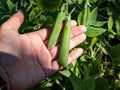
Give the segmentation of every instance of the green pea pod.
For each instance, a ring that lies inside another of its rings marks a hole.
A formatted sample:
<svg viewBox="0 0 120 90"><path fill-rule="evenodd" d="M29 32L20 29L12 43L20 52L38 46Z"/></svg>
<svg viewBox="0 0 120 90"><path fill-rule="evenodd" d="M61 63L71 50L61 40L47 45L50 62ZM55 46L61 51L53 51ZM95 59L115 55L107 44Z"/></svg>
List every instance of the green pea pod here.
<svg viewBox="0 0 120 90"><path fill-rule="evenodd" d="M61 40L60 47L59 56L58 60L59 58L59 63L63 66L65 67L67 63L68 59L69 51L70 37L70 25L71 15L69 14L67 18L67 22L66 20L65 25L63 29Z"/></svg>
<svg viewBox="0 0 120 90"><path fill-rule="evenodd" d="M79 26L80 25L82 25L80 24L87 26L89 25L90 19L90 9L86 4L83 9L79 12L77 20Z"/></svg>
<svg viewBox="0 0 120 90"><path fill-rule="evenodd" d="M48 49L52 48L56 43L57 40L60 33L61 28L62 24L63 21L65 17L65 14L62 10L59 14L58 12L58 15L56 19L55 26L54 24L53 30L50 36L48 43Z"/></svg>
<svg viewBox="0 0 120 90"><path fill-rule="evenodd" d="M87 15L86 24L84 25L89 26L90 25L90 21L91 17L90 13L90 9L91 8L87 7Z"/></svg>
<svg viewBox="0 0 120 90"><path fill-rule="evenodd" d="M77 19L78 25L81 25L82 24L82 20L83 10L79 12Z"/></svg>
<svg viewBox="0 0 120 90"><path fill-rule="evenodd" d="M86 25L87 21L87 11L88 13L87 9L87 5L86 4L83 10L83 14L82 25Z"/></svg>

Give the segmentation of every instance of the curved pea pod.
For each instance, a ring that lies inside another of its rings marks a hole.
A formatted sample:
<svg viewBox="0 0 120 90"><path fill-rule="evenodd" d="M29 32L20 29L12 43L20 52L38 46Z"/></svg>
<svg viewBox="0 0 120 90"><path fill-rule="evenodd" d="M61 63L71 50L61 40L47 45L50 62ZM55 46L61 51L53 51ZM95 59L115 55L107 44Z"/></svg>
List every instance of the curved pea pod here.
<svg viewBox="0 0 120 90"><path fill-rule="evenodd" d="M70 25L71 15L68 15L67 20L65 23L65 25L63 29L61 40L60 45L59 58L58 59L60 64L64 67L66 66L68 59L69 51L70 37Z"/></svg>
<svg viewBox="0 0 120 90"><path fill-rule="evenodd" d="M86 4L83 10L82 21L81 20L82 25L86 25L87 21L87 7Z"/></svg>
<svg viewBox="0 0 120 90"><path fill-rule="evenodd" d="M48 42L48 49L52 48L56 43L59 35L60 34L61 26L62 28L62 23L65 17L65 13L62 11L60 12L59 12L57 16L56 21L51 34Z"/></svg>
<svg viewBox="0 0 120 90"><path fill-rule="evenodd" d="M90 21L91 17L90 12L91 14L90 9L91 8L87 7L87 15L86 24L84 25L89 26L90 25Z"/></svg>
<svg viewBox="0 0 120 90"><path fill-rule="evenodd" d="M86 26L88 26L90 21L90 17L91 19L90 14L90 8L87 6L85 6L83 10L83 15L82 24Z"/></svg>
<svg viewBox="0 0 120 90"><path fill-rule="evenodd" d="M78 24L78 25L82 25L89 26L90 22L90 8L88 6L84 6L84 8L79 12L77 20Z"/></svg>
<svg viewBox="0 0 120 90"><path fill-rule="evenodd" d="M83 10L79 12L77 19L78 25L81 25L82 23Z"/></svg>

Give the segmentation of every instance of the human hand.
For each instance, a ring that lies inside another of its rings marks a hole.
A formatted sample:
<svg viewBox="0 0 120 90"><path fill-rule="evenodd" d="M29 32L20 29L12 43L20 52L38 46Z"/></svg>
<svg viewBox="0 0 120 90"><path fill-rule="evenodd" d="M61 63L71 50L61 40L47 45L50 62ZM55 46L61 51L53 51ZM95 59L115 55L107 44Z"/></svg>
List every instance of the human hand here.
<svg viewBox="0 0 120 90"><path fill-rule="evenodd" d="M51 32L51 29L49 28L42 29L37 31L25 34L19 34L18 31L19 28L23 22L24 18L23 12L19 11L15 14L0 27L0 73L5 80L6 80L8 84L8 88L11 90L23 90L36 84L43 80L50 75L54 73L62 68L59 63L57 59L57 57L59 50L59 41L56 45L56 46L49 50L46 46ZM75 47L81 43L86 39L86 35L85 34L86 28L83 26L76 26L76 22L75 21L71 21L71 32L70 49L74 48ZM77 48L71 52L70 53L68 57L68 63L66 64L69 64L76 59L81 55L83 51L81 48Z"/></svg>

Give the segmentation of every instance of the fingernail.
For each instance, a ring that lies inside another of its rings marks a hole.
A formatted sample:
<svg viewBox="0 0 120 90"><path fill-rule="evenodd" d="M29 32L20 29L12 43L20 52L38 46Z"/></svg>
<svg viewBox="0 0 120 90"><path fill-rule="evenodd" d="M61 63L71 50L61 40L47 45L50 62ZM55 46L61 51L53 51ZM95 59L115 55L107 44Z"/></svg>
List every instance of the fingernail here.
<svg viewBox="0 0 120 90"><path fill-rule="evenodd" d="M81 33L81 38L85 38L84 39L86 38L86 34L84 32L82 35Z"/></svg>
<svg viewBox="0 0 120 90"><path fill-rule="evenodd" d="M23 10L19 9L18 12L22 13L23 14L24 14Z"/></svg>
<svg viewBox="0 0 120 90"><path fill-rule="evenodd" d="M72 23L75 27L77 24L78 23L74 20L72 20Z"/></svg>
<svg viewBox="0 0 120 90"><path fill-rule="evenodd" d="M87 29L84 25L80 25L82 26L80 27L82 31L86 32L87 30Z"/></svg>

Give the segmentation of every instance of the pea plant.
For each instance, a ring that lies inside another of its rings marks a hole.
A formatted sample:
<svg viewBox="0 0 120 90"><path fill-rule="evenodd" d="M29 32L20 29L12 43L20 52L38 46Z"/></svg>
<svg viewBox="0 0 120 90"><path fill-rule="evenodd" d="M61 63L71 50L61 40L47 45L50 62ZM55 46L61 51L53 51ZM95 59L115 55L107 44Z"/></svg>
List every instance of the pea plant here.
<svg viewBox="0 0 120 90"><path fill-rule="evenodd" d="M65 22L65 25L63 29L60 44L59 61L62 66L64 66L64 68L58 72L36 85L32 88L29 89L32 90L120 90L120 35L120 0L1 0L0 3L0 25L6 21L10 16L20 9L22 9L25 15L25 19L23 24L19 30L20 35L21 34L35 31L41 28L51 27L53 29L49 39L48 45L48 49L52 48L56 43L59 37L60 32L60 28L63 22ZM86 32L87 38L85 42L76 47L80 47L84 49L84 54L81 56L76 60L69 65L67 67L66 64L69 52L70 52L69 48L70 32L70 20L73 20L72 19L77 21L78 26L79 25L84 25L88 28Z"/></svg>

